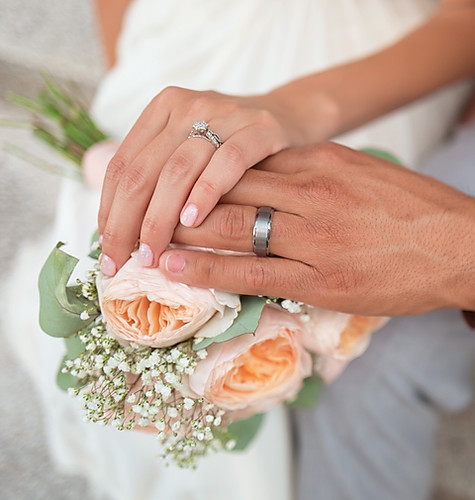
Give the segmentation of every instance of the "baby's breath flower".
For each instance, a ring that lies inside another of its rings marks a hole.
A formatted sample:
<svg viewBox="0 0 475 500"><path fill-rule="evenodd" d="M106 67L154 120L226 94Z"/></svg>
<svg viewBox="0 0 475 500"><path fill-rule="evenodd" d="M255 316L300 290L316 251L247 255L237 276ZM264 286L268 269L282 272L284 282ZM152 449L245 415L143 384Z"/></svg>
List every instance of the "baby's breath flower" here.
<svg viewBox="0 0 475 500"><path fill-rule="evenodd" d="M307 323L310 319L310 317L308 313L304 313L300 315L300 319L303 323Z"/></svg>
<svg viewBox="0 0 475 500"><path fill-rule="evenodd" d="M236 440L232 439L231 439L227 441L225 445L226 449L230 451L231 450L236 446Z"/></svg>
<svg viewBox="0 0 475 500"><path fill-rule="evenodd" d="M164 431L165 428L165 424L164 419L160 419L155 423L155 427L160 431Z"/></svg>
<svg viewBox="0 0 475 500"><path fill-rule="evenodd" d="M173 418L177 417L178 416L178 412L177 409L171 406L170 405L167 409L167 415Z"/></svg>
<svg viewBox="0 0 475 500"><path fill-rule="evenodd" d="M186 375L193 373L198 361L207 355L206 349L195 352L193 348L194 339L182 342L170 348L151 348L133 343L122 345L108 335L103 318L99 315L92 323L77 333L77 337L86 347L76 359L65 361L63 371L81 379L86 384L80 389L70 389L69 393L82 399L86 420L104 425L111 425L119 430L130 430L136 427L154 426L164 451L164 457L182 467L194 467L197 457L220 449L222 441L213 435L211 428L218 430L221 420L222 410L200 398L195 400L180 393ZM94 303L99 311L94 271L89 276L88 281L79 284L81 293ZM88 320L92 310L86 310L81 317Z"/></svg>
<svg viewBox="0 0 475 500"><path fill-rule="evenodd" d="M178 380L178 376L171 372L169 372L165 374L165 379L168 383L172 384L176 384Z"/></svg>
<svg viewBox="0 0 475 500"><path fill-rule="evenodd" d="M201 349L195 354L201 359L205 359L207 357L208 353L206 349Z"/></svg>
<svg viewBox="0 0 475 500"><path fill-rule="evenodd" d="M193 407L195 403L193 399L186 397L185 399L184 397L183 403L185 410L189 410Z"/></svg>
<svg viewBox="0 0 475 500"><path fill-rule="evenodd" d="M281 307L289 312L294 314L296 313L300 313L302 309L303 303L301 302L292 301L288 299L286 299L281 302Z"/></svg>

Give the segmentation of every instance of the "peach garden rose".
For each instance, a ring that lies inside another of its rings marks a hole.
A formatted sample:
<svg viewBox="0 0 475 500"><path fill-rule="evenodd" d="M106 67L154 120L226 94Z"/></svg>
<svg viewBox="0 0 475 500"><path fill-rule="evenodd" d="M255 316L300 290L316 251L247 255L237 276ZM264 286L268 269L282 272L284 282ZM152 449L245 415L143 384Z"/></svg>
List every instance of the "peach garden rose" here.
<svg viewBox="0 0 475 500"><path fill-rule="evenodd" d="M321 356L344 362L349 361L362 354L368 347L372 333L386 324L389 318L352 315L311 307L307 307L308 320L304 324L303 344L308 350Z"/></svg>
<svg viewBox="0 0 475 500"><path fill-rule="evenodd" d="M101 308L110 335L117 339L151 347L166 347L191 338L198 332L200 337L214 337L228 328L236 317L240 308L239 295L212 290L190 287L184 284L173 282L164 277L159 268L144 268L138 262L136 254L132 256L114 277L110 278L100 275L98 279L98 290Z"/></svg>
<svg viewBox="0 0 475 500"><path fill-rule="evenodd" d="M208 356L203 360L199 361L194 372L190 377L189 384L194 392L227 411L238 412L240 418L265 411L284 401L292 401L297 395L305 378L311 375L312 367L311 357L301 343L303 334L301 323L289 313L267 306L262 311L257 329L254 334L245 334L223 343L215 343L208 347Z"/></svg>

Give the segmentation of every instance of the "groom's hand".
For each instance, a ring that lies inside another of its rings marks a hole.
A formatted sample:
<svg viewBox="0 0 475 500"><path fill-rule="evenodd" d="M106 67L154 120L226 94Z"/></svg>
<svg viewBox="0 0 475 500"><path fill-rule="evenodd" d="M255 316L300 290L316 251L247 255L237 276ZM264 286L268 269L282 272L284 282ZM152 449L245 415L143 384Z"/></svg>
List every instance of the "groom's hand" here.
<svg viewBox="0 0 475 500"><path fill-rule="evenodd" d="M166 251L160 258L160 268L170 279L201 287L209 287L245 294L286 297L322 307L351 313L385 315L414 314L445 307L473 309L475 305L473 286L475 275L475 200L433 179L413 172L389 162L334 144L321 145L283 151L248 172L198 228L176 227L174 242L244 252L253 252L252 233L257 207L270 206L275 209L270 239L270 257L223 255L180 249Z"/></svg>

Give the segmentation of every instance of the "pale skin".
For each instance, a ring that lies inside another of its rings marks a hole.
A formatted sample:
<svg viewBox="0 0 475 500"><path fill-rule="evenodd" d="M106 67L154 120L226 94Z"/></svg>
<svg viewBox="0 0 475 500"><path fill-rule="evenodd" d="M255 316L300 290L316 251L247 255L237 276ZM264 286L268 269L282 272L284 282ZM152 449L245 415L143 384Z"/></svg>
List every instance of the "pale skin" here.
<svg viewBox="0 0 475 500"><path fill-rule="evenodd" d="M475 0L447 0L441 2L438 11L423 25L390 47L363 59L293 81L265 95L245 97L236 97L210 92L198 92L172 87L158 94L144 111L123 142L108 168L102 194L98 223L103 245L102 271L111 276L122 266L139 240L140 246L139 255L144 266L157 266L178 224L192 228L200 227L222 196L229 192L251 167L265 158L287 148L322 141L367 122L449 83L475 73ZM219 132L225 143L217 150L203 139L187 139L191 125L198 120L208 120L211 129ZM250 205L255 207L263 204L257 197Z"/></svg>
<svg viewBox="0 0 475 500"><path fill-rule="evenodd" d="M350 313L391 316L422 313L441 308L475 310L475 199L436 180L391 163L339 145L329 143L283 151L247 172L236 187L227 194L198 228L177 227L174 238L177 243L252 253L252 230L258 205L275 207L270 243L270 257L216 255L207 252L178 249L165 251L160 258L159 267L169 279L200 287L222 289L242 294L286 297L318 306Z"/></svg>

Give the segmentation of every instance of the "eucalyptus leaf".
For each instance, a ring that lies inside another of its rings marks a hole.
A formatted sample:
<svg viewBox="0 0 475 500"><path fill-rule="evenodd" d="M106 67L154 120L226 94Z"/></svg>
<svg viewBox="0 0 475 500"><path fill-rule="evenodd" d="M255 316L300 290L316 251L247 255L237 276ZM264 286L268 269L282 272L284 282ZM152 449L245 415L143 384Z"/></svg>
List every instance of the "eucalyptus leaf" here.
<svg viewBox="0 0 475 500"><path fill-rule="evenodd" d="M367 147L369 148L363 148L359 150L382 159L390 161L399 165L402 165L402 162L393 154L392 153L385 150L382 150L378 148L373 148Z"/></svg>
<svg viewBox="0 0 475 500"><path fill-rule="evenodd" d="M261 297L243 295L245 296L241 296L241 309L231 326L225 331L213 338L206 338L204 339L193 347L194 350L199 350L207 347L213 343L217 342L218 343L227 341L235 337L248 333L254 333L257 327L262 310L266 303L265 299Z"/></svg>
<svg viewBox="0 0 475 500"><path fill-rule="evenodd" d="M80 340L80 338L76 335L70 337L64 338L64 342L66 347L66 357L71 360L75 359L86 349L86 345Z"/></svg>
<svg viewBox="0 0 475 500"><path fill-rule="evenodd" d="M59 388L65 391L71 388L80 388L85 384L81 380L74 376L69 373L63 373L62 371L65 366L65 363L68 358L67 356L64 356L59 368L56 378L56 382Z"/></svg>
<svg viewBox="0 0 475 500"><path fill-rule="evenodd" d="M99 239L98 230L96 229L91 238L90 242L90 246L91 250L88 256L93 259L98 260L101 253L101 249L99 245ZM95 243L97 247L96 250L94 244L95 246Z"/></svg>
<svg viewBox="0 0 475 500"><path fill-rule="evenodd" d="M304 380L303 385L296 398L293 402L287 403L286 405L292 408L308 409L313 408L316 404L322 388L323 383L321 378L317 375L313 375Z"/></svg>
<svg viewBox="0 0 475 500"><path fill-rule="evenodd" d="M55 337L69 337L92 322L98 315L97 309L93 303L80 295L80 286L66 286L77 263L77 259L60 250L63 243L59 242L50 254L41 271L39 277L40 312L39 317L40 325L44 332ZM84 311L88 311L89 318L83 321L80 316Z"/></svg>
<svg viewBox="0 0 475 500"><path fill-rule="evenodd" d="M84 351L86 347L76 334L75 336L64 338L66 349L66 354L63 358L58 371L56 379L57 384L62 390L66 390L70 388L78 388L84 385L82 381L69 373L63 373L62 371L65 366L65 362L68 360L74 360Z"/></svg>
<svg viewBox="0 0 475 500"><path fill-rule="evenodd" d="M244 451L246 448L255 437L263 422L264 418L264 414L257 414L245 420L233 422L227 427L228 437L235 440L236 443L232 451Z"/></svg>

